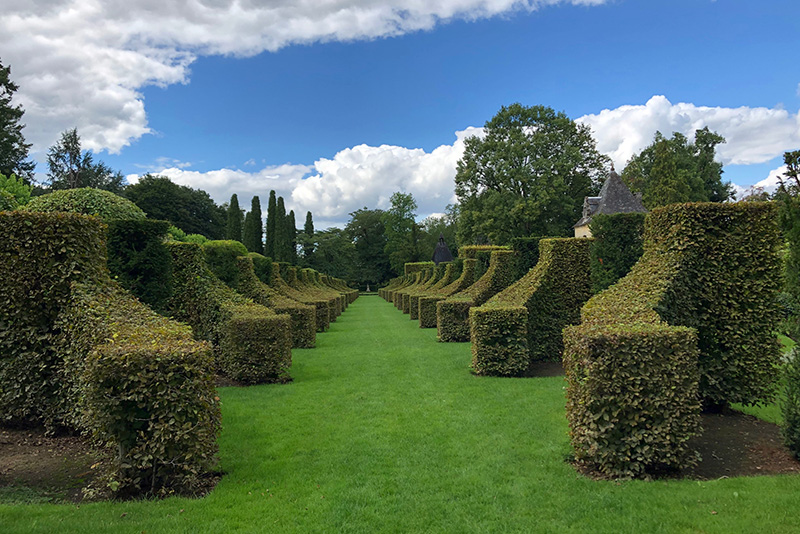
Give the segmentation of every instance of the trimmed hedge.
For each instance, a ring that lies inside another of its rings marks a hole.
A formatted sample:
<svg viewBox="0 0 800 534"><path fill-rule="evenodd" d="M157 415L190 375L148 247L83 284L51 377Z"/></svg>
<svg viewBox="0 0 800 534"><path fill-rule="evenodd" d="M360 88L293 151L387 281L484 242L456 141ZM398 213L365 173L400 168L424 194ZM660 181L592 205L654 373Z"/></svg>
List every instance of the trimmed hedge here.
<svg viewBox="0 0 800 534"><path fill-rule="evenodd" d="M434 262L430 261L423 262L409 262L404 264L404 275L412 274L435 266Z"/></svg>
<svg viewBox="0 0 800 534"><path fill-rule="evenodd" d="M472 259L464 259L460 276L453 282L434 293L432 293L419 298L419 319L421 328L435 328L437 325L437 304L451 295L459 292L467 288L473 284L476 279L475 275L477 268L478 260Z"/></svg>
<svg viewBox="0 0 800 534"><path fill-rule="evenodd" d="M145 219L147 214L131 201L107 191L87 187L75 189L61 190L33 198L28 204L18 209L25 211L34 212L66 212L97 216L106 221L113 219L122 219L126 220Z"/></svg>
<svg viewBox="0 0 800 534"><path fill-rule="evenodd" d="M267 285L270 285L273 274L273 264L272 259L257 253L250 252L246 255L252 260L254 273L261 282Z"/></svg>
<svg viewBox="0 0 800 534"><path fill-rule="evenodd" d="M202 243L202 248L206 264L217 278L233 289L238 287L240 272L236 260L237 256L247 256L248 252L246 248L241 242L234 240L210 240Z"/></svg>
<svg viewBox="0 0 800 534"><path fill-rule="evenodd" d="M165 312L172 292L172 266L170 254L164 243L170 223L147 219L140 220L108 220L108 267L111 274L123 287L156 311Z"/></svg>
<svg viewBox="0 0 800 534"><path fill-rule="evenodd" d="M419 320L419 298L429 292L441 282L447 273L450 266L449 262L440 262L434 269L433 274L424 285L416 290L409 293L409 311L410 319L417 321Z"/></svg>
<svg viewBox="0 0 800 534"><path fill-rule="evenodd" d="M510 247L516 253L517 263L517 271L516 278L519 279L526 275L532 269L536 266L539 260L539 244L543 237L517 237L510 240Z"/></svg>
<svg viewBox="0 0 800 534"><path fill-rule="evenodd" d="M17 211L0 213L0 421L7 424L42 424L48 431L75 426L70 391L74 389L75 377L64 371L64 355L55 348L62 334L55 326L58 315L71 299L70 284L74 282L101 283L107 279L106 260L106 227L98 219L71 213L36 213Z"/></svg>
<svg viewBox="0 0 800 534"><path fill-rule="evenodd" d="M597 473L614 478L640 478L691 465L696 459L689 448L687 440L700 431L700 403L698 399L697 338L694 329L661 325L631 325L599 327L574 326L565 329L565 365L567 384L567 412L570 428L570 438L577 460Z"/></svg>
<svg viewBox="0 0 800 534"><path fill-rule="evenodd" d="M245 384L269 382L283 382L289 380L288 372L291 366L291 321L287 315L279 315L235 292L215 276L206 265L202 248L192 243L168 243L168 247L173 257L174 292L170 307L175 317L190 324L197 338L210 341L215 347L216 360L220 370L228 377Z"/></svg>
<svg viewBox="0 0 800 534"><path fill-rule="evenodd" d="M455 342L468 341L470 336L469 309L474 306L480 306L490 298L513 283L516 272L516 260L513 251L506 249L498 249L491 252L490 266L484 275L468 288L441 301L436 303L437 315L437 332L439 341L446 342Z"/></svg>
<svg viewBox="0 0 800 534"><path fill-rule="evenodd" d="M494 296L483 305L469 310L473 371L480 375L517 376L525 373L533 361L560 361L563 352L562 331L565 326L578 323L580 319L580 308L591 295L589 277L589 251L592 240L579 238L553 238L540 240L540 259L538 265L519 280Z"/></svg>
<svg viewBox="0 0 800 534"><path fill-rule="evenodd" d="M786 387L786 397L781 406L783 421L781 430L785 445L796 459L800 459L800 358L798 349L794 348L791 353L789 362L786 364L784 372Z"/></svg>
<svg viewBox="0 0 800 534"><path fill-rule="evenodd" d="M301 292L287 284L281 276L280 266L277 262L272 264L272 278L268 285L280 293L280 294L304 304L311 305L315 307L315 319L317 332L323 332L327 330L331 321L331 314L328 300L320 297Z"/></svg>
<svg viewBox="0 0 800 534"><path fill-rule="evenodd" d="M213 362L210 345L193 340L190 327L155 314L115 284L100 285L73 284L72 298L59 317L58 325L65 334L64 353L70 356L69 370L80 376L81 426L89 430L95 442L112 453L112 459L103 467L104 474L92 487L100 496L108 493L117 498L144 496L192 495L204 489L204 476L216 467L217 437L221 418L219 402L214 384Z"/></svg>
<svg viewBox="0 0 800 534"><path fill-rule="evenodd" d="M581 310L582 324L564 330L569 424L576 456L596 470L615 476L641 476L663 467L678 468L692 460L685 442L699 430L697 416L701 404L712 407L734 402L750 404L773 398L779 351L774 335L780 266L776 255L778 236L774 207L767 203L716 204L675 204L652 211L646 219L644 254L628 275L588 301ZM637 407L637 412L624 411L625 406ZM624 373L615 370L624 364Z"/></svg>
<svg viewBox="0 0 800 534"><path fill-rule="evenodd" d="M594 215L589 226L594 240L591 249L591 276L593 293L598 293L606 289L627 274L643 253L643 240L645 213L620 213L611 215L605 214Z"/></svg>

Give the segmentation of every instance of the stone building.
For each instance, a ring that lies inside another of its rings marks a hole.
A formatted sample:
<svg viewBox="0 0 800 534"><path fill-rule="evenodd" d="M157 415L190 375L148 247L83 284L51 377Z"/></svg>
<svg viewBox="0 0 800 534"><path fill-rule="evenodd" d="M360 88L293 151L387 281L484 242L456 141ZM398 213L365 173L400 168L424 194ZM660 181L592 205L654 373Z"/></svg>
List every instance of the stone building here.
<svg viewBox="0 0 800 534"><path fill-rule="evenodd" d="M611 173L600 190L599 196L593 197L585 197L584 201L582 217L574 226L575 237L591 237L589 226L594 215L601 214L607 214L641 212L648 212L642 203L641 193L633 194L612 167Z"/></svg>

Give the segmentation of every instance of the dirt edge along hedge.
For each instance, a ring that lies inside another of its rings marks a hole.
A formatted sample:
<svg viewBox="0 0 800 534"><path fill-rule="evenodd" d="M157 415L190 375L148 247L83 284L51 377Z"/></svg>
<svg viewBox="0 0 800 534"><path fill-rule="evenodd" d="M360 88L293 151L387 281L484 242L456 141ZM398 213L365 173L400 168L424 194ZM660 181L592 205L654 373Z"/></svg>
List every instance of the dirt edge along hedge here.
<svg viewBox="0 0 800 534"><path fill-rule="evenodd" d="M210 341L214 345L216 361L221 372L231 378L244 384L288 381L291 362L291 321L289 316L276 314L271 310L235 292L213 274L206 265L202 248L192 243L168 243L168 248L173 258L174 292L170 307L175 317L190 324L197 338Z"/></svg>
<svg viewBox="0 0 800 534"><path fill-rule="evenodd" d="M441 301L436 304L437 313L437 334L440 342L459 342L468 341L470 337L469 309L474 306L480 306L490 298L513 283L516 272L516 259L513 251L505 249L491 251L489 267L482 277L468 288Z"/></svg>
<svg viewBox="0 0 800 534"><path fill-rule="evenodd" d="M567 408L571 439L577 458L599 472L613 476L644 476L663 467L680 468L692 460L685 442L698 431L700 403L711 406L733 402L753 403L771 398L775 390L776 366L780 355L774 335L776 298L780 268L776 253L778 236L773 207L767 203L677 204L652 211L645 222L644 254L626 277L588 301L581 310L582 324L564 330Z"/></svg>
<svg viewBox="0 0 800 534"><path fill-rule="evenodd" d="M580 322L580 307L591 296L589 274L589 250L592 240L583 238L552 238L540 240L539 264L519 280L497 294L481 306L470 309L470 334L472 345L472 369L478 375L519 376L526 372L532 361L561 361L563 349L562 331L565 326Z"/></svg>

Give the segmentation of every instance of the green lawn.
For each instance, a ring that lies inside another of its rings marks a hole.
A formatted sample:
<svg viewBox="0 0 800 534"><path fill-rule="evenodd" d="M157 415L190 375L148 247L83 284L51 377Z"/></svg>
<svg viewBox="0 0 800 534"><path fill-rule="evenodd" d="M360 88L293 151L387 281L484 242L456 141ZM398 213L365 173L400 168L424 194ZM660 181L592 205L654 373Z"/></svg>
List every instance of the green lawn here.
<svg viewBox="0 0 800 534"><path fill-rule="evenodd" d="M0 532L107 532L111 533L214 532L610 532L796 532L800 523L800 476L725 479L716 481L596 482L579 476L565 460L570 453L564 409L563 378L506 379L473 377L469 372L470 344L442 344L435 342L435 330L424 330L377 296L360 297L318 340L317 349L294 351L293 384L220 389L223 405L223 433L220 439L221 466L228 474L208 497L198 500L181 499L75 505L0 505Z"/></svg>

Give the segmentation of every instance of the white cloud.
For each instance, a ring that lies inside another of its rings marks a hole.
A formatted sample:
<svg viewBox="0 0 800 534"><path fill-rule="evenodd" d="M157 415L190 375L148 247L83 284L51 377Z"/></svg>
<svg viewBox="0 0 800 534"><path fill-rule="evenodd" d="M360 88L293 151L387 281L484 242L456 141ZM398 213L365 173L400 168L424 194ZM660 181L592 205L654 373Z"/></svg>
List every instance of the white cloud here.
<svg viewBox="0 0 800 534"><path fill-rule="evenodd" d="M0 16L0 47L4 64L12 66L14 81L21 87L16 99L25 107L26 136L36 152L45 149L67 128L78 127L86 148L116 153L136 139L150 132L141 89L148 85L164 86L188 82L190 64L200 55L219 54L249 56L294 44L379 38L434 28L436 24L454 19L482 19L517 10L528 11L555 4L598 5L607 0L441 0L433 3L416 0L203 0L159 1L155 0L4 0Z"/></svg>
<svg viewBox="0 0 800 534"><path fill-rule="evenodd" d="M652 142L655 131L661 131L666 137L677 131L692 139L695 130L707 126L727 139L725 143L717 147L718 158L725 164L750 164L767 162L787 150L800 146L800 113L794 115L781 108L748 107L728 108L699 106L689 103L672 104L665 96L655 95L645 105L627 105L595 114L586 115L577 119L591 127L598 142L598 149L611 157L618 169L622 168L628 160Z"/></svg>

